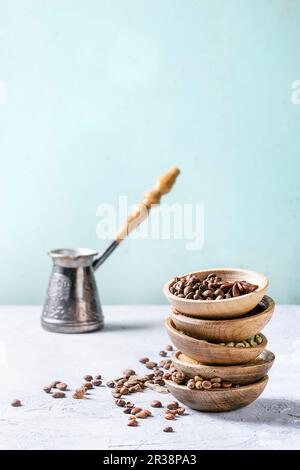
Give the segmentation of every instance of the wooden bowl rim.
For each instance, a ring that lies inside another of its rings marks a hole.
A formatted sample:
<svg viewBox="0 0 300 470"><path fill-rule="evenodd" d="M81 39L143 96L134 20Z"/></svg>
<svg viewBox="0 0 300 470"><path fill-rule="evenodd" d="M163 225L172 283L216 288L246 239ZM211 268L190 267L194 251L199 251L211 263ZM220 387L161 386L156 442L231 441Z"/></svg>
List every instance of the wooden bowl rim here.
<svg viewBox="0 0 300 470"><path fill-rule="evenodd" d="M174 278L166 283L163 288L163 291L166 297L170 297L175 300L184 302L193 303L204 305L210 304L213 302L217 302L219 306L223 303L228 303L237 301L239 299L248 298L254 294L259 293L263 291L268 287L269 283L268 279L262 274L258 272L251 270L240 268L216 268L214 269L206 269L198 271L191 272L177 276L177 277L181 278L190 275L194 275L208 272L212 272L217 273L221 271L236 272L244 272L250 275L256 276L262 278L262 284L254 291L250 293L237 297L233 297L228 299L216 300L208 301L210 300L199 300L180 298L171 293L169 289L174 282Z"/></svg>
<svg viewBox="0 0 300 470"><path fill-rule="evenodd" d="M230 365L218 365L214 366L200 363L196 364L186 362L179 359L178 356L180 354L184 354L180 351L175 351L172 355L172 359L174 358L180 365L185 366L206 368L210 368L215 367L219 369L222 368L226 369L226 371L230 373L231 371L243 368L243 369L248 368L257 367L270 363L271 367L275 360L275 355L271 350L264 349L259 356L252 360L247 363L242 364ZM266 353L271 358L263 360L263 362L259 364L255 364L255 362L259 357L262 353Z"/></svg>
<svg viewBox="0 0 300 470"><path fill-rule="evenodd" d="M193 324L202 323L214 323L220 325L220 322L228 322L228 327L230 327L229 322L234 323L234 322L245 321L259 318L274 311L275 303L273 299L269 296L265 295L259 303L258 305L264 301L264 299L267 304L266 309L259 313L255 314L251 314L250 315L251 311L245 314L240 317L229 318L219 319L213 319L197 317L187 314L181 312L172 305L171 308L172 314L176 315L179 319L182 318L185 323Z"/></svg>
<svg viewBox="0 0 300 470"><path fill-rule="evenodd" d="M253 389L251 388L256 388L257 385L263 385L268 382L269 377L270 376L266 375L257 381L249 384L241 385L239 387L225 388L220 388L204 390L200 390L194 389L190 390L186 385L181 385L177 384L174 382L169 380L165 380L166 384L166 385L170 384L170 386L178 389L183 391L187 391L187 390L201 394L209 392L214 393L232 393L237 392L242 389L247 391Z"/></svg>
<svg viewBox="0 0 300 470"><path fill-rule="evenodd" d="M213 347L215 347L226 350L230 347L224 346L216 343L210 342L206 340L201 340L190 336L183 333L179 331L174 327L172 323L172 319L168 316L165 322L165 324L167 329L182 337L182 338L186 338L192 342L196 343L205 343L212 346ZM257 333L262 337L263 340L262 343L256 346L249 348L251 351L260 350L265 348L267 344L267 338L260 332L261 333ZM239 348L232 347L231 350L236 350L243 349L244 351L244 348Z"/></svg>

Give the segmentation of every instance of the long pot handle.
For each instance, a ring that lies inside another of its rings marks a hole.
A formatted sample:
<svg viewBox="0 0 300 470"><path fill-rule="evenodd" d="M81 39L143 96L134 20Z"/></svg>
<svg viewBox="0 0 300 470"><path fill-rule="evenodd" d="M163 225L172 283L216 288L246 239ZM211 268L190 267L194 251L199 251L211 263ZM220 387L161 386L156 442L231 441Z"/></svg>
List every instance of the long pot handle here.
<svg viewBox="0 0 300 470"><path fill-rule="evenodd" d="M95 258L93 264L94 271L107 259L107 258L122 241L137 227L147 218L152 205L159 204L162 196L170 192L180 172L179 168L173 167L158 179L153 189L145 193L143 201L137 205L134 212L128 216L126 221L113 238L113 240L106 250Z"/></svg>

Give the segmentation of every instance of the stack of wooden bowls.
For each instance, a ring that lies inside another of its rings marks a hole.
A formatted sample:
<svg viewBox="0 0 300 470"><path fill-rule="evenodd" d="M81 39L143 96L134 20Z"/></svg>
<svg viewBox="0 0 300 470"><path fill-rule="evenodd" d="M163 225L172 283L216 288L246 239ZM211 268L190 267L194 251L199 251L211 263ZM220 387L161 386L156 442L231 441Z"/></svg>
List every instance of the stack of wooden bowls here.
<svg viewBox="0 0 300 470"><path fill-rule="evenodd" d="M259 286L256 290L247 294L227 299L217 300L196 300L177 297L170 292L170 288L176 280L169 281L164 287L164 293L171 305L171 315L166 321L166 327L171 340L178 350L172 357L173 366L190 378L199 376L204 380L209 380L216 376L233 385L229 388L213 388L209 390L201 390L191 389L184 385L177 384L173 381L167 381L168 390L179 400L192 408L204 411L228 411L248 405L256 399L263 392L268 380L268 373L275 359L274 354L266 349L267 339L261 332L271 318L274 310L274 302L266 293L269 284L267 278L261 274L252 271L241 269L221 269L204 270L186 274L182 276L194 275L203 280L212 272L225 281L246 281ZM241 342L258 334L262 337L262 342L256 346L248 347L230 347L218 343Z"/></svg>

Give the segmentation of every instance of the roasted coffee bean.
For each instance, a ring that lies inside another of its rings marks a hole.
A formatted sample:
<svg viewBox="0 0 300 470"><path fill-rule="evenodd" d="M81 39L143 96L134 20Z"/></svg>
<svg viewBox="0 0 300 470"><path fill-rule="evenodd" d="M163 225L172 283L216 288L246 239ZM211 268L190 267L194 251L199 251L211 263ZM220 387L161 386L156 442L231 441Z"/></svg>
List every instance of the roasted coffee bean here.
<svg viewBox="0 0 300 470"><path fill-rule="evenodd" d="M68 387L66 383L58 383L56 387L58 389L61 391L63 391L67 390L67 386Z"/></svg>
<svg viewBox="0 0 300 470"><path fill-rule="evenodd" d="M174 371L171 376L173 381L178 384L182 384L186 379L186 374L184 372L180 371Z"/></svg>
<svg viewBox="0 0 300 470"><path fill-rule="evenodd" d="M134 406L134 404L132 402L128 401L126 403L126 407L129 408L133 408Z"/></svg>
<svg viewBox="0 0 300 470"><path fill-rule="evenodd" d="M134 415L135 415L143 410L141 409L143 408L137 407L133 407L131 410L131 414Z"/></svg>
<svg viewBox="0 0 300 470"><path fill-rule="evenodd" d="M131 412L131 408L125 408L123 411L123 413L128 414L132 413Z"/></svg>
<svg viewBox="0 0 300 470"><path fill-rule="evenodd" d="M22 406L22 404L20 400L19 399L15 399L11 402L11 406L14 407L18 407Z"/></svg>
<svg viewBox="0 0 300 470"><path fill-rule="evenodd" d="M173 346L169 344L168 344L165 349L167 350L165 351L173 351Z"/></svg>
<svg viewBox="0 0 300 470"><path fill-rule="evenodd" d="M130 393L128 388L126 387L122 387L120 391L121 394L124 395L128 395Z"/></svg>
<svg viewBox="0 0 300 470"><path fill-rule="evenodd" d="M129 378L131 376L136 375L135 371L131 369L127 369L123 371L123 374L125 378Z"/></svg>
<svg viewBox="0 0 300 470"><path fill-rule="evenodd" d="M148 410L143 410L135 415L137 416L135 417L139 418L144 419L150 416L151 416L151 412Z"/></svg>
<svg viewBox="0 0 300 470"><path fill-rule="evenodd" d="M155 401L152 401L150 405L154 408L160 408L162 407L162 403L158 400L153 400Z"/></svg>
<svg viewBox="0 0 300 470"><path fill-rule="evenodd" d="M45 392L46 393L50 393L52 389L50 386L44 386L43 389Z"/></svg>
<svg viewBox="0 0 300 470"><path fill-rule="evenodd" d="M179 407L179 403L175 401L171 402L167 405L167 407L169 410L174 410L178 408Z"/></svg>
<svg viewBox="0 0 300 470"><path fill-rule="evenodd" d="M152 361L149 361L145 364L148 369L152 369L156 367L157 365L158 364Z"/></svg>
<svg viewBox="0 0 300 470"><path fill-rule="evenodd" d="M93 376L89 374L87 374L83 377L86 382L91 382L93 380Z"/></svg>
<svg viewBox="0 0 300 470"><path fill-rule="evenodd" d="M129 426L134 427L138 426L138 422L135 420L129 420L127 424Z"/></svg>
<svg viewBox="0 0 300 470"><path fill-rule="evenodd" d="M163 357L167 356L167 352L163 350L159 352L159 355Z"/></svg>
<svg viewBox="0 0 300 470"><path fill-rule="evenodd" d="M113 392L112 393L113 397L115 398L119 398L123 395L121 393Z"/></svg>
<svg viewBox="0 0 300 470"><path fill-rule="evenodd" d="M222 281L221 278L211 272L205 279L202 279L196 275L189 275L180 279L174 277L174 281L170 288L171 293L181 298L200 300L221 300L224 298L229 299L227 298L235 297L252 292L258 288L258 286L244 281Z"/></svg>
<svg viewBox="0 0 300 470"><path fill-rule="evenodd" d="M115 386L115 384L113 380L109 380L111 381L106 382L106 386L110 388L114 388Z"/></svg>
<svg viewBox="0 0 300 470"><path fill-rule="evenodd" d="M102 379L102 375L101 374L97 374L96 376L95 374L94 380L101 380Z"/></svg>
<svg viewBox="0 0 300 470"><path fill-rule="evenodd" d="M91 382L93 386L101 386L102 382L102 380L98 379L96 379Z"/></svg>
<svg viewBox="0 0 300 470"><path fill-rule="evenodd" d="M165 412L168 413L173 414L175 417L177 414L177 409L172 410L174 409L169 409Z"/></svg>
<svg viewBox="0 0 300 470"><path fill-rule="evenodd" d="M144 364L149 361L149 358L145 357L143 357L139 359L139 362L143 364Z"/></svg>
<svg viewBox="0 0 300 470"><path fill-rule="evenodd" d="M177 410L177 414L179 415L183 415L185 412L186 411L184 407L179 407Z"/></svg>
<svg viewBox="0 0 300 470"><path fill-rule="evenodd" d="M202 297L207 298L205 299L209 298L213 298L211 297L215 294L214 293L213 291L208 289L209 290L205 290L202 294Z"/></svg>
<svg viewBox="0 0 300 470"><path fill-rule="evenodd" d="M120 407L125 407L126 405L126 404L125 400L121 399L117 399L115 402L116 405Z"/></svg>
<svg viewBox="0 0 300 470"><path fill-rule="evenodd" d="M163 386L165 385L165 381L162 379L158 379L154 380L154 383L158 385Z"/></svg>
<svg viewBox="0 0 300 470"><path fill-rule="evenodd" d="M168 420L172 420L175 419L175 415L171 413L166 413L164 416L164 418Z"/></svg>
<svg viewBox="0 0 300 470"><path fill-rule="evenodd" d="M171 378L172 374L173 373L166 371L168 372L164 372L163 377L163 379L169 380Z"/></svg>
<svg viewBox="0 0 300 470"><path fill-rule="evenodd" d="M83 385L83 387L87 390L93 389L93 386L91 382L85 382Z"/></svg>
<svg viewBox="0 0 300 470"><path fill-rule="evenodd" d="M168 426L164 428L163 431L164 432L168 432L166 433L173 432L173 428L170 426Z"/></svg>
<svg viewBox="0 0 300 470"><path fill-rule="evenodd" d="M76 399L81 399L85 398L85 390L82 386L81 388L74 391L72 395L73 398Z"/></svg>
<svg viewBox="0 0 300 470"><path fill-rule="evenodd" d="M60 381L53 381L49 386L52 388L56 388L57 384L62 382Z"/></svg>
<svg viewBox="0 0 300 470"><path fill-rule="evenodd" d="M58 391L60 392L54 392L52 395L53 398L62 398L66 397L66 394L64 392Z"/></svg>

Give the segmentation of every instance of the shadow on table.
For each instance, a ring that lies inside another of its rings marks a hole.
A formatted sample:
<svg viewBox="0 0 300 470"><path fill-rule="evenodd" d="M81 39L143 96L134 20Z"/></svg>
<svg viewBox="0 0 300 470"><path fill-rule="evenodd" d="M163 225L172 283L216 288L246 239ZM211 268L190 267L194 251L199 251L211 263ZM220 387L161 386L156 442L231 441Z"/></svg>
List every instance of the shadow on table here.
<svg viewBox="0 0 300 470"><path fill-rule="evenodd" d="M158 326L153 323L149 322L150 323L140 322L142 323L136 322L135 324L129 323L131 324L126 324L126 318L124 318L124 323L113 323L105 322L105 325L103 330L101 330L101 334L105 333L106 332L127 331L132 330L132 331L139 330L149 330L152 328Z"/></svg>
<svg viewBox="0 0 300 470"><path fill-rule="evenodd" d="M276 426L291 427L300 429L300 401L296 400L274 399L263 398L258 400L251 405L242 409L227 413L223 413L218 415L222 420L242 422L267 424Z"/></svg>

